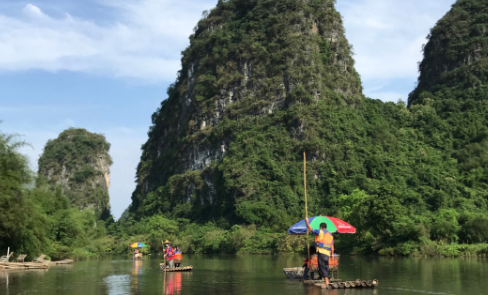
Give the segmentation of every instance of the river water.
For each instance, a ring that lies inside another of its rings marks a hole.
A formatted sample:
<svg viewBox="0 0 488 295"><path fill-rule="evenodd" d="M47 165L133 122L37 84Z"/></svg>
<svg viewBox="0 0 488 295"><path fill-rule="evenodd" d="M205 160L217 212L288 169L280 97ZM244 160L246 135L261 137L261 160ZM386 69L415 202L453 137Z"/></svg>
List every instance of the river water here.
<svg viewBox="0 0 488 295"><path fill-rule="evenodd" d="M193 295L240 295L263 294L296 295L316 295L321 294L342 295L346 294L363 295L371 294L380 295L429 294L488 294L488 261L483 259L392 258L378 257L341 257L338 277L344 280L353 280L360 278L365 280L378 279L381 285L374 289L357 288L353 289L324 290L311 286L305 286L297 281L287 280L282 270L285 267L293 267L302 265L302 258L298 256L232 255L184 255L184 265L194 265L194 271L183 273L164 273L159 271L160 256L151 256L135 262L129 257L117 257L78 262L68 266L52 266L48 271L39 271L35 270L10 272L0 271L0 294L77 295L95 295L99 294L116 295L128 294Z"/></svg>

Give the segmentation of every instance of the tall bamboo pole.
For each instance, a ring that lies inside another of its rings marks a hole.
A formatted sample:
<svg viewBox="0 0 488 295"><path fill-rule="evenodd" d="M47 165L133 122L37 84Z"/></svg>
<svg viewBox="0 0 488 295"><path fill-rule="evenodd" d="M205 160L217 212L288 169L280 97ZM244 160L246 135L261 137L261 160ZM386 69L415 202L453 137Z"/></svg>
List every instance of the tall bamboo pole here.
<svg viewBox="0 0 488 295"><path fill-rule="evenodd" d="M166 264L166 256L164 252L165 248L163 240L162 242L163 248L164 262L164 266L163 270L164 272L163 287L163 294L166 294L166 277L167 273Z"/></svg>
<svg viewBox="0 0 488 295"><path fill-rule="evenodd" d="M307 221L308 219L308 210L307 193L306 188L307 190L306 179L306 153L304 149L303 153L304 159L304 187L305 207L305 217ZM307 226L306 240L307 242L307 249L308 257L307 255L308 263L308 273L309 279L311 279L310 276L311 270L310 265L311 267L310 258L310 254L309 237L308 239L309 231Z"/></svg>

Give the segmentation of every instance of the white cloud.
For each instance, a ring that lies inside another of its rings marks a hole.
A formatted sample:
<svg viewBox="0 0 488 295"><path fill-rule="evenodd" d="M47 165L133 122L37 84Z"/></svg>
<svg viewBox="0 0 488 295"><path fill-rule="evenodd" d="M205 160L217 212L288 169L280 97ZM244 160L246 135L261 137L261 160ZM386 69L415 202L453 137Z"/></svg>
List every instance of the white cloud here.
<svg viewBox="0 0 488 295"><path fill-rule="evenodd" d="M17 17L11 17L0 14L0 71L14 71L36 69L51 71L67 70L101 74L113 77L125 77L136 78L149 82L172 82L180 65L180 52L188 43L188 38L201 15L202 10L212 8L215 4L215 0L99 0L101 4L110 9L116 19L101 24L89 19L81 19L66 13L63 18L55 18L44 13L41 8L30 3L24 7L23 14ZM379 81L383 83L390 79L407 78L415 80L417 76L417 63L422 58L420 50L430 29L442 15L447 12L454 0L414 0L406 1L384 0L340 0L336 6L343 15L348 39L355 48L356 66L364 81ZM372 93L365 89L366 94Z"/></svg>
<svg viewBox="0 0 488 295"><path fill-rule="evenodd" d="M45 18L45 16L39 8L31 4L27 4L29 5L26 5L23 11L26 15L32 17L37 18L41 18L41 19Z"/></svg>
<svg viewBox="0 0 488 295"><path fill-rule="evenodd" d="M36 69L51 71L67 70L118 77L135 78L150 82L172 81L180 67L180 52L188 43L188 37L201 15L202 11L212 7L213 1L169 0L123 0L121 1L106 1L102 4L110 7L117 16L116 20L102 25L93 20L81 19L66 13L63 18L54 18L44 13L40 7L31 4L25 5L22 16L13 17L0 14L0 71L14 71Z"/></svg>

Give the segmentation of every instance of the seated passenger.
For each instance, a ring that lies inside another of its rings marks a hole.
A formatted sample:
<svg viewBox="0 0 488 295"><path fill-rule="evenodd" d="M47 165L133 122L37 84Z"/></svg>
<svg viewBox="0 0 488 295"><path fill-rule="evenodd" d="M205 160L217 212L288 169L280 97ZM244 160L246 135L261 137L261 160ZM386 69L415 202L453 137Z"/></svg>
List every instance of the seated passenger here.
<svg viewBox="0 0 488 295"><path fill-rule="evenodd" d="M315 273L318 269L318 255L316 254L315 247L310 247L310 254L311 258L310 263L306 257L304 260L304 265L301 267L304 267L303 278L305 280L314 279ZM309 275L309 270L310 272L310 278Z"/></svg>
<svg viewBox="0 0 488 295"><path fill-rule="evenodd" d="M176 247L176 251L174 252L175 254L174 258L175 262L173 263L175 263L175 267L179 267L181 266L182 258L182 253L179 248L180 247Z"/></svg>

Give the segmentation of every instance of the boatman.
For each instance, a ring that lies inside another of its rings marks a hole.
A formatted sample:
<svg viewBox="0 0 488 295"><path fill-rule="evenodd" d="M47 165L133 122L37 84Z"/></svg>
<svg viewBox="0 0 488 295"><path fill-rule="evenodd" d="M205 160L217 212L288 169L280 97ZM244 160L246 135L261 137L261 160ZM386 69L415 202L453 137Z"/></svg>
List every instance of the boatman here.
<svg viewBox="0 0 488 295"><path fill-rule="evenodd" d="M329 284L329 258L334 255L334 248L333 237L331 233L327 231L327 227L326 223L320 223L320 230L313 230L308 220L309 219L305 219L309 231L316 235L315 240L315 244L316 250L318 257L318 263L319 273L320 277L324 278L326 286Z"/></svg>
<svg viewBox="0 0 488 295"><path fill-rule="evenodd" d="M168 262L168 268L174 268L174 250L172 246L171 245L170 241L166 240L164 243L164 250L163 248L164 256L166 258Z"/></svg>

